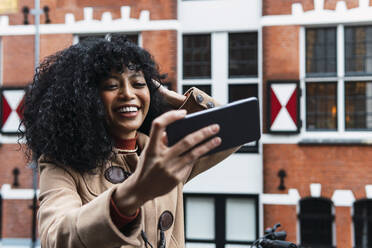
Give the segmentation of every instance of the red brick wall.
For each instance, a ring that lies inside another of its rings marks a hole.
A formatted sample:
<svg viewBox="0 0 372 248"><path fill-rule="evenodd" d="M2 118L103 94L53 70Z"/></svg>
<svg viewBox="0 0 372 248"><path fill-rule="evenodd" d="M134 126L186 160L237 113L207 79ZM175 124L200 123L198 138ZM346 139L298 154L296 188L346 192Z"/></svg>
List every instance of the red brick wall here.
<svg viewBox="0 0 372 248"><path fill-rule="evenodd" d="M8 184L13 185L14 177L12 173L13 169L17 168L20 170L19 179L19 184L20 184L19 188L32 188L32 170L27 167L27 160L24 154L24 150L20 150L20 146L17 144L2 144L0 147L0 188L4 184Z"/></svg>
<svg viewBox="0 0 372 248"><path fill-rule="evenodd" d="M351 208L349 207L335 207L335 212L336 240L337 248L348 248L353 247L352 244L352 225L353 225L351 213Z"/></svg>
<svg viewBox="0 0 372 248"><path fill-rule="evenodd" d="M302 3L303 9L305 11L313 10L314 8L314 0L284 0L280 1L276 0L263 0L263 10L262 8L263 15L286 15L291 14L292 10L292 3ZM357 0L324 0L324 9L336 10L335 9L338 1L342 1L346 2L346 5L348 9L355 8L359 6L359 1ZM372 1L370 0L370 5L372 5Z"/></svg>
<svg viewBox="0 0 372 248"><path fill-rule="evenodd" d="M143 46L146 49L153 55L156 61L159 65L161 73L168 73L168 78L164 81L173 83L173 89L176 89L177 75L177 31L145 31L147 32L142 32Z"/></svg>
<svg viewBox="0 0 372 248"><path fill-rule="evenodd" d="M40 40L40 60L44 60L42 59L52 54L56 53L56 52L68 47L68 46L72 45L73 41L73 35L71 34L60 34L58 35L41 35Z"/></svg>
<svg viewBox="0 0 372 248"><path fill-rule="evenodd" d="M34 36L29 35L27 36L8 36L2 37L3 47L3 81L5 86L17 86L24 85L28 82L32 80L33 75L34 71Z"/></svg>
<svg viewBox="0 0 372 248"><path fill-rule="evenodd" d="M359 1L357 0L325 0L324 4L324 8L326 9L335 10L337 2L339 1L343 1L346 2L347 9L356 8L359 6Z"/></svg>
<svg viewBox="0 0 372 248"><path fill-rule="evenodd" d="M29 207L32 206L32 200L3 200L3 211L2 234L2 238L30 238L32 235L32 209Z"/></svg>
<svg viewBox="0 0 372 248"><path fill-rule="evenodd" d="M287 238L286 240L297 244L296 232L297 234L297 214L296 205L264 205L264 229L271 227L276 223L280 223L281 227L277 230L279 231L284 229L287 233Z"/></svg>
<svg viewBox="0 0 372 248"><path fill-rule="evenodd" d="M287 174L285 181L285 185L287 189L292 188L297 188L302 198L310 195L310 183L318 183L322 184L322 196L330 199L336 189L348 189L352 190L357 200L358 199L366 197L365 184L371 184L372 180L372 146L300 146L296 144L264 144L263 149L264 183L264 193L287 193L287 190L283 191L278 190L279 180L277 174L280 169L284 169Z"/></svg>
<svg viewBox="0 0 372 248"><path fill-rule="evenodd" d="M266 84L267 80L278 80L282 79L289 80L299 80L299 34L300 26L274 26L272 27L264 27L263 30L263 97L262 104L263 102L263 109L266 109ZM266 131L266 112L264 112L263 119L263 130Z"/></svg>

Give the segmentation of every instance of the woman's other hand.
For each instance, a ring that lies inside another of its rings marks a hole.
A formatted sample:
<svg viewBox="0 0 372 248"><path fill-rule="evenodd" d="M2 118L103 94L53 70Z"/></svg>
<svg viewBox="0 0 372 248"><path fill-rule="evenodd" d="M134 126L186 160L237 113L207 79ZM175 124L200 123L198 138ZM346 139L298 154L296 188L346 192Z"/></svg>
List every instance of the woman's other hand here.
<svg viewBox="0 0 372 248"><path fill-rule="evenodd" d="M120 185L115 194L115 201L121 211L129 216L147 201L170 192L176 186L180 183L185 181L191 172L194 162L203 155L218 146L221 142L220 137L215 137L205 143L201 143L219 132L219 126L216 124L205 127L188 135L171 147L167 147L166 126L177 120L184 118L186 114L186 110L174 110L166 113L160 116L153 121L149 141L142 152L138 165L133 175L126 180L124 184ZM195 146L200 143L202 144Z"/></svg>
<svg viewBox="0 0 372 248"><path fill-rule="evenodd" d="M152 82L153 82L156 88L158 88L159 93L163 96L166 101L175 108L179 108L183 103L186 99L186 96L177 93L177 92L170 90L163 86L157 81L153 80Z"/></svg>

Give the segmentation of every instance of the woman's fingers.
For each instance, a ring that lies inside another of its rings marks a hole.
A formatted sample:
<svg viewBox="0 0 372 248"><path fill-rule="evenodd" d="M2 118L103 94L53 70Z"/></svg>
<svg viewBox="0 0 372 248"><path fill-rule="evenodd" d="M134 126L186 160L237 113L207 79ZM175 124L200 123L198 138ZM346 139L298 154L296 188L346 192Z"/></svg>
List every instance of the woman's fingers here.
<svg viewBox="0 0 372 248"><path fill-rule="evenodd" d="M178 156L183 154L191 149L195 146L209 138L213 136L219 132L219 126L218 124L214 124L203 128L188 135L171 147L169 151L173 156Z"/></svg>
<svg viewBox="0 0 372 248"><path fill-rule="evenodd" d="M196 147L182 155L180 160L180 164L184 164L183 165L187 164L191 164L196 160L213 149L217 147L221 144L221 140L222 141L220 137L215 137L210 140Z"/></svg>
<svg viewBox="0 0 372 248"><path fill-rule="evenodd" d="M186 114L186 110L174 110L167 112L156 118L152 123L150 134L149 147L148 145L148 150L155 149L158 144L159 146L159 142L162 142L163 138L163 133L165 130L166 126L176 121L177 120L184 118Z"/></svg>

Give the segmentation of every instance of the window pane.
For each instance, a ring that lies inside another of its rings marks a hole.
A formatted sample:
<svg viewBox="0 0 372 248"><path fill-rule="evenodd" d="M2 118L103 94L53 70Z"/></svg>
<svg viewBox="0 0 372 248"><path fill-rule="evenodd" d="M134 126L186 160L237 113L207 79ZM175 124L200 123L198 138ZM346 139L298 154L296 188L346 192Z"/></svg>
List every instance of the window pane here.
<svg viewBox="0 0 372 248"><path fill-rule="evenodd" d="M183 35L183 78L211 78L211 38L209 34L205 34L201 35Z"/></svg>
<svg viewBox="0 0 372 248"><path fill-rule="evenodd" d="M332 247L332 225L333 221L332 210L332 205L330 201L325 199L317 198L310 198L308 199L304 199L300 201L300 213L299 217L300 221L300 225L301 245L304 247Z"/></svg>
<svg viewBox="0 0 372 248"><path fill-rule="evenodd" d="M229 102L231 102L246 98L251 97L257 97L258 95L258 88L257 84L231 84L228 86L229 92Z"/></svg>
<svg viewBox="0 0 372 248"><path fill-rule="evenodd" d="M336 28L316 28L312 29L306 29L306 72L307 76L329 76L336 75L337 64L336 63L337 58L336 53Z"/></svg>
<svg viewBox="0 0 372 248"><path fill-rule="evenodd" d="M349 27L345 28L345 70L346 74L352 75L359 74L372 74L372 26L363 26L361 27Z"/></svg>
<svg viewBox="0 0 372 248"><path fill-rule="evenodd" d="M306 126L307 130L337 130L337 83L333 82L332 83L326 82L328 83L306 83Z"/></svg>
<svg viewBox="0 0 372 248"><path fill-rule="evenodd" d="M215 219L214 198L186 197L186 239L215 239Z"/></svg>
<svg viewBox="0 0 372 248"><path fill-rule="evenodd" d="M256 32L252 33L229 33L229 77L237 77L258 76L258 69L257 55L258 51L257 46L257 33Z"/></svg>
<svg viewBox="0 0 372 248"><path fill-rule="evenodd" d="M182 92L183 90L183 93L187 92L187 90L193 87L195 87L203 91L209 95L211 96L211 85L183 85Z"/></svg>
<svg viewBox="0 0 372 248"><path fill-rule="evenodd" d="M258 88L257 84L231 84L228 86L229 92L229 102L231 102L250 97L258 97ZM244 153L247 152L258 152L258 143L257 141L253 141L244 145L244 146L240 148L238 152Z"/></svg>
<svg viewBox="0 0 372 248"><path fill-rule="evenodd" d="M372 129L372 82L346 82L345 87L345 120L347 129Z"/></svg>
<svg viewBox="0 0 372 248"><path fill-rule="evenodd" d="M372 200L370 199L362 199L364 200L359 200L354 203L354 216L353 218L354 222L354 226L355 240L356 248L368 248L372 246Z"/></svg>
<svg viewBox="0 0 372 248"><path fill-rule="evenodd" d="M226 201L226 240L231 241L254 241L256 238L256 216L255 201L252 199L238 199L228 198Z"/></svg>

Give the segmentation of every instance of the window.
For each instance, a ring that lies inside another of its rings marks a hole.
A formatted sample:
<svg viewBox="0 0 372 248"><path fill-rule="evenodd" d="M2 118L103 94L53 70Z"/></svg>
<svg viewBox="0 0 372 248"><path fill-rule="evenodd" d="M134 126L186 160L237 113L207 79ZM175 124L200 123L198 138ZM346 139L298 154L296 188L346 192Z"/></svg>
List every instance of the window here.
<svg viewBox="0 0 372 248"><path fill-rule="evenodd" d="M337 130L337 83L333 82L310 82L312 83L307 82L306 87L306 126L307 130Z"/></svg>
<svg viewBox="0 0 372 248"><path fill-rule="evenodd" d="M229 78L240 77L257 77L258 73L258 52L257 32L251 33L229 33Z"/></svg>
<svg viewBox="0 0 372 248"><path fill-rule="evenodd" d="M240 195L227 195L185 194L185 222L186 248L200 247L213 248L226 248L238 246L239 247L249 247L252 242L258 238L258 196Z"/></svg>
<svg viewBox="0 0 372 248"><path fill-rule="evenodd" d="M372 82L345 82L345 125L346 129L351 130L372 130Z"/></svg>
<svg viewBox="0 0 372 248"><path fill-rule="evenodd" d="M231 102L250 97L258 97L258 88L257 84L231 84L228 86L229 92L229 97L228 101ZM253 141L243 146L237 151L238 153L253 152L258 152L258 143L257 141Z"/></svg>
<svg viewBox="0 0 372 248"><path fill-rule="evenodd" d="M337 58L336 54L337 49L336 44L336 28L316 28L312 29L306 29L306 76L335 76L337 69L337 64L336 62Z"/></svg>
<svg viewBox="0 0 372 248"><path fill-rule="evenodd" d="M332 228L334 217L332 213L332 203L330 200L322 198L316 198L311 197L300 200L300 212L299 216L300 226L301 246L304 247L324 248L328 247L332 247L333 242L332 235L333 231Z"/></svg>
<svg viewBox="0 0 372 248"><path fill-rule="evenodd" d="M354 75L367 74L372 75L372 26L359 26L357 27L345 27L345 71L346 75Z"/></svg>
<svg viewBox="0 0 372 248"><path fill-rule="evenodd" d="M354 203L354 214L353 218L354 224L354 234L355 246L353 247L360 248L372 248L372 199L364 199L363 200L359 200Z"/></svg>
<svg viewBox="0 0 372 248"><path fill-rule="evenodd" d="M211 78L211 38L210 34L201 34L196 35L183 35L183 79L198 78Z"/></svg>

